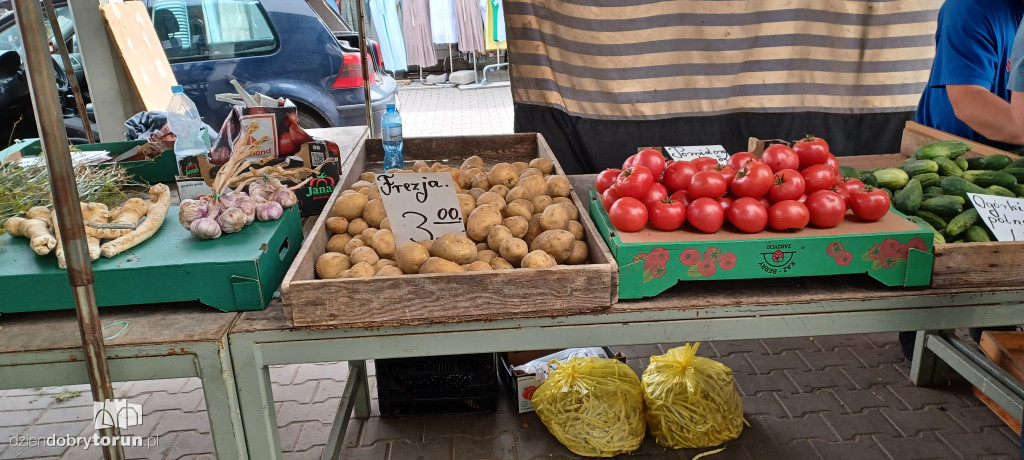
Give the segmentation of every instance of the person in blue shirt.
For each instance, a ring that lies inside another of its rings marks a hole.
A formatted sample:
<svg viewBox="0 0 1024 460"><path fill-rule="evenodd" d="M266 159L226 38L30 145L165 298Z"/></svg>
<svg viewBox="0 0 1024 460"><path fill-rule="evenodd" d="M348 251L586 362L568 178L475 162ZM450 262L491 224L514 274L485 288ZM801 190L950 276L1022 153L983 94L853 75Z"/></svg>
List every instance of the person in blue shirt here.
<svg viewBox="0 0 1024 460"><path fill-rule="evenodd" d="M918 123L1004 150L1014 150L1024 145L1024 131L1011 115L1010 104L1010 91L1007 84L1012 64L1011 50L1016 32L1024 15L1024 2L1017 0L946 0L940 9L935 39L936 51L928 83L922 94L915 117Z"/></svg>

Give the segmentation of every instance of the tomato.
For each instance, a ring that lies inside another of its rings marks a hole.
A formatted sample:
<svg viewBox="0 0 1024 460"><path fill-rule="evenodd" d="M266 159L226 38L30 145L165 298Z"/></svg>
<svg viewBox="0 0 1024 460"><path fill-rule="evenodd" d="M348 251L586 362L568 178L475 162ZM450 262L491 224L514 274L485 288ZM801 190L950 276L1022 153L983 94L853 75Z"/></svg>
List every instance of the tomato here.
<svg viewBox="0 0 1024 460"><path fill-rule="evenodd" d="M665 168L665 158L661 153L653 149L645 149L636 154L633 166L640 165L646 166L650 170L656 181L660 178Z"/></svg>
<svg viewBox="0 0 1024 460"><path fill-rule="evenodd" d="M823 228L831 228L836 226L844 219L847 209L845 200L840 194L830 190L818 190L809 195L804 203L810 215L810 224L816 227Z"/></svg>
<svg viewBox="0 0 1024 460"><path fill-rule="evenodd" d="M731 184L735 177L738 172L730 166L726 165L719 165L713 170L723 176L726 180L727 184Z"/></svg>
<svg viewBox="0 0 1024 460"><path fill-rule="evenodd" d="M839 164L838 166L838 161L836 157L830 153L829 153L824 164L825 164L831 167L838 172Z"/></svg>
<svg viewBox="0 0 1024 460"><path fill-rule="evenodd" d="M679 190L672 193L670 197L673 201L678 201L683 202L687 207L693 200L693 199L687 190Z"/></svg>
<svg viewBox="0 0 1024 460"><path fill-rule="evenodd" d="M617 230L628 232L634 232L644 228L648 220L648 210L640 200L632 197L625 197L616 201L611 207L609 211L609 218Z"/></svg>
<svg viewBox="0 0 1024 460"><path fill-rule="evenodd" d="M837 180L836 185L844 189L849 193L864 188L865 184L859 178L843 177Z"/></svg>
<svg viewBox="0 0 1024 460"><path fill-rule="evenodd" d="M805 191L805 182L803 177L798 171L791 169L784 169L775 173L773 177L774 183L769 189L767 193L768 198L773 202L798 199Z"/></svg>
<svg viewBox="0 0 1024 460"><path fill-rule="evenodd" d="M621 172L621 170L616 168L609 168L598 174L596 179L595 188L598 193L602 193L607 189L613 185L618 176Z"/></svg>
<svg viewBox="0 0 1024 460"><path fill-rule="evenodd" d="M613 203L622 197L616 189L615 187L608 187L605 191L601 193L601 201L604 208L607 212L609 210Z"/></svg>
<svg viewBox="0 0 1024 460"><path fill-rule="evenodd" d="M686 205L680 201L674 201L670 199L667 199L654 203L653 206L648 206L649 212L649 219L652 225L659 230L668 231L676 230L682 226L685 221L686 215Z"/></svg>
<svg viewBox="0 0 1024 460"><path fill-rule="evenodd" d="M717 200L723 209L727 211L730 207L733 202L734 202L734 198L729 196L724 196L722 197L717 199Z"/></svg>
<svg viewBox="0 0 1024 460"><path fill-rule="evenodd" d="M890 199L888 195L884 190L876 188L865 188L850 193L850 207L855 215L859 218L866 221L876 221L885 216L889 209L890 203Z"/></svg>
<svg viewBox="0 0 1024 460"><path fill-rule="evenodd" d="M667 190L662 184L655 182L651 186L647 193L640 200L650 209L653 204L661 201L669 197Z"/></svg>
<svg viewBox="0 0 1024 460"><path fill-rule="evenodd" d="M752 162L747 164L745 168L737 173L736 177L731 184L731 189L733 194L738 197L750 197L759 198L769 191L773 184L773 174L771 168L766 164L762 162Z"/></svg>
<svg viewBox="0 0 1024 460"><path fill-rule="evenodd" d="M738 152L731 155L727 163L732 168L737 171L743 169L746 164L751 161L756 161L757 159L754 155L748 152Z"/></svg>
<svg viewBox="0 0 1024 460"><path fill-rule="evenodd" d="M800 202L793 200L785 200L774 204L768 211L768 222L771 227L776 230L802 229L808 224L810 216L806 207Z"/></svg>
<svg viewBox="0 0 1024 460"><path fill-rule="evenodd" d="M843 199L847 209L849 209L849 205L850 197L849 192L844 188L838 185L834 185L830 190L840 195Z"/></svg>
<svg viewBox="0 0 1024 460"><path fill-rule="evenodd" d="M726 179L720 174L714 171L698 171L692 178L687 190L693 198L707 197L718 198L724 195L728 188Z"/></svg>
<svg viewBox="0 0 1024 460"><path fill-rule="evenodd" d="M628 197L641 198L647 193L654 181L654 177L650 169L642 165L636 165L623 170L616 179L614 186L623 197Z"/></svg>
<svg viewBox="0 0 1024 460"><path fill-rule="evenodd" d="M735 200L726 211L726 215L730 223L738 229L746 233L757 233L764 229L768 221L768 212L758 199L750 197L742 197Z"/></svg>
<svg viewBox="0 0 1024 460"><path fill-rule="evenodd" d="M679 190L687 190L692 177L698 170L691 162L685 161L676 161L667 167L663 175L662 182L665 187L671 192Z"/></svg>
<svg viewBox="0 0 1024 460"><path fill-rule="evenodd" d="M816 164L803 169L801 172L805 182L805 190L807 194L818 190L829 190L836 182L838 173L836 169L824 164Z"/></svg>
<svg viewBox="0 0 1024 460"><path fill-rule="evenodd" d="M767 211L771 206L773 204L771 200L770 200L766 197L760 197L759 201L765 209Z"/></svg>
<svg viewBox="0 0 1024 460"><path fill-rule="evenodd" d="M634 154L630 156L623 162L622 169L627 169L635 165L636 157L637 159L637 154Z"/></svg>
<svg viewBox="0 0 1024 460"><path fill-rule="evenodd" d="M709 157L700 157L690 161L693 165L697 167L699 171L711 170L716 168L719 164L717 160L713 158Z"/></svg>
<svg viewBox="0 0 1024 460"><path fill-rule="evenodd" d="M773 172L777 172L786 169L798 170L800 165L800 158L798 154L789 147L783 144L774 144L767 147L762 154L761 160L771 168Z"/></svg>
<svg viewBox="0 0 1024 460"><path fill-rule="evenodd" d="M808 134L805 138L799 140L794 143L792 148L799 156L801 170L813 165L824 164L827 159L827 155L830 154L828 145L824 140Z"/></svg>
<svg viewBox="0 0 1024 460"><path fill-rule="evenodd" d="M719 203L715 199L707 197L701 197L694 200L687 208L687 212L686 219L692 226L701 231L707 233L715 233L720 229L724 221L724 216L725 212Z"/></svg>

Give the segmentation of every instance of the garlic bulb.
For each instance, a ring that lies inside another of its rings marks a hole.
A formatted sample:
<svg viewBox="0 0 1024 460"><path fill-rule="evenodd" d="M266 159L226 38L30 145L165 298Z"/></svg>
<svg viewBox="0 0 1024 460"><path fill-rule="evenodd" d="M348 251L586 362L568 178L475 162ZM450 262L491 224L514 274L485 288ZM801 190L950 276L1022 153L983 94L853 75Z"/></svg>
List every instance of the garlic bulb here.
<svg viewBox="0 0 1024 460"><path fill-rule="evenodd" d="M236 206L243 211L245 218L245 225L249 225L255 220L256 210L256 204L254 200L247 195L243 194L243 196L238 197L235 201Z"/></svg>
<svg viewBox="0 0 1024 460"><path fill-rule="evenodd" d="M214 239L221 236L222 230L217 221L213 218L208 217L204 217L194 220L190 225L190 230L192 235L201 239Z"/></svg>
<svg viewBox="0 0 1024 460"><path fill-rule="evenodd" d="M206 209L205 202L188 199L181 201L179 208L179 221L183 226L184 228L189 229L192 222L199 218L204 217Z"/></svg>
<svg viewBox="0 0 1024 460"><path fill-rule="evenodd" d="M297 197L293 191L286 187L284 187L274 192L270 199L272 201L278 202L283 208L289 208L293 206L297 203Z"/></svg>
<svg viewBox="0 0 1024 460"><path fill-rule="evenodd" d="M267 201L258 206L256 212L256 217L261 221L266 221L279 219L283 213L283 207L277 201Z"/></svg>
<svg viewBox="0 0 1024 460"><path fill-rule="evenodd" d="M240 231L246 224L245 220L246 220L245 214L239 207L230 207L221 212L217 218L217 222L224 233L234 233Z"/></svg>

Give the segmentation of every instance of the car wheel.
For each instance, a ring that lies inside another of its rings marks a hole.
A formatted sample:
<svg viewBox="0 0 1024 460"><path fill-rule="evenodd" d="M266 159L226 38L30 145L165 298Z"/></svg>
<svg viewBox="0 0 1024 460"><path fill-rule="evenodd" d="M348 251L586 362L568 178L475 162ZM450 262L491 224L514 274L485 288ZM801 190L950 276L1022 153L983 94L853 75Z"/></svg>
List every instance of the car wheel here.
<svg viewBox="0 0 1024 460"><path fill-rule="evenodd" d="M325 128L330 126L320 115L309 109L301 108L297 108L297 117L300 127L307 129Z"/></svg>

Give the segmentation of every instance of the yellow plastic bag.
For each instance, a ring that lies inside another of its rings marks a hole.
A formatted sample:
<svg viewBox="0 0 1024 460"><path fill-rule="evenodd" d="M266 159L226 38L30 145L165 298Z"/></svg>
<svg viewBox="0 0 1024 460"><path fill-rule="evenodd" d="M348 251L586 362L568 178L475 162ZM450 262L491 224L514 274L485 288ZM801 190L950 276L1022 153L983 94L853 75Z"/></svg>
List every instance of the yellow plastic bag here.
<svg viewBox="0 0 1024 460"><path fill-rule="evenodd" d="M646 425L643 409L643 396L639 378L629 366L617 360L591 357L574 357L564 362L552 361L557 363L557 368L550 371L548 377L533 394L532 403L538 416L551 433L565 446L578 455L598 457L610 457L635 450L639 447L645 435Z"/></svg>
<svg viewBox="0 0 1024 460"><path fill-rule="evenodd" d="M700 342L691 347L688 342L684 347L673 348L663 355L652 356L648 368L643 372L642 381L647 412L647 421L656 440L660 445L672 448L702 448L716 446L740 436L744 423L741 398L736 389L732 371L722 363L706 358L695 356Z"/></svg>

